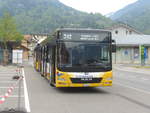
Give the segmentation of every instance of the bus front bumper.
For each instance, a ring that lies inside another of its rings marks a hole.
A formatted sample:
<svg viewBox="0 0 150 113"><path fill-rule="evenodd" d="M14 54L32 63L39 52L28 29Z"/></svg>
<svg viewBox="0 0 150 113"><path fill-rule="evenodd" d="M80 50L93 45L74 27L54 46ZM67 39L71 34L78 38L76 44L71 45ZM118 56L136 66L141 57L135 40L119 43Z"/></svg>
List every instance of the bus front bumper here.
<svg viewBox="0 0 150 113"><path fill-rule="evenodd" d="M112 80L108 80L110 81L107 81L99 83L69 83L71 84L67 83L59 82L54 86L59 87L101 87L108 86L112 86Z"/></svg>

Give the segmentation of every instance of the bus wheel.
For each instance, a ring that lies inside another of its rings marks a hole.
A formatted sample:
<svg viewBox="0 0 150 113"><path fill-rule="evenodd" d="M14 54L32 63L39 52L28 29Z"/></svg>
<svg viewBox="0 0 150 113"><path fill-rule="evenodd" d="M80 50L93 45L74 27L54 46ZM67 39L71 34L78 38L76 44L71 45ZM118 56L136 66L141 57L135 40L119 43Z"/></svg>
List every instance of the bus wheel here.
<svg viewBox="0 0 150 113"><path fill-rule="evenodd" d="M53 84L51 77L49 81L50 86L55 87L54 82Z"/></svg>
<svg viewBox="0 0 150 113"><path fill-rule="evenodd" d="M52 83L48 83L50 84L50 86L54 87L56 86Z"/></svg>
<svg viewBox="0 0 150 113"><path fill-rule="evenodd" d="M50 82L50 86L55 87L55 85L51 83Z"/></svg>
<svg viewBox="0 0 150 113"><path fill-rule="evenodd" d="M45 75L41 74L42 77L45 77L43 76Z"/></svg>

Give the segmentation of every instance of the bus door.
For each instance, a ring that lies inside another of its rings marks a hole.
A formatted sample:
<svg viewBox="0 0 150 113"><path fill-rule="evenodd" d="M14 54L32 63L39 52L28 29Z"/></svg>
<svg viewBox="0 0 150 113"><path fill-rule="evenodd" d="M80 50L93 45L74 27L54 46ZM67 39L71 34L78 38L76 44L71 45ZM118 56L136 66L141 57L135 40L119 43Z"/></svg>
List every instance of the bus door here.
<svg viewBox="0 0 150 113"><path fill-rule="evenodd" d="M47 48L47 56L46 63L47 67L46 65L47 69L46 67L47 79L51 78L50 77L50 48Z"/></svg>
<svg viewBox="0 0 150 113"><path fill-rule="evenodd" d="M45 46L44 53L44 66L43 73L46 78L47 74L47 46Z"/></svg>
<svg viewBox="0 0 150 113"><path fill-rule="evenodd" d="M45 63L46 67L45 68L46 78L49 79L50 73L50 49L47 45L46 50L46 62Z"/></svg>
<svg viewBox="0 0 150 113"><path fill-rule="evenodd" d="M42 47L42 53L41 66L42 66L41 69L41 74L44 75L44 60L45 54L44 53L45 49L46 48Z"/></svg>
<svg viewBox="0 0 150 113"><path fill-rule="evenodd" d="M49 70L50 74L50 80L54 85L55 81L55 60L56 62L55 57L55 49L56 51L55 47L51 47L50 50L50 66Z"/></svg>

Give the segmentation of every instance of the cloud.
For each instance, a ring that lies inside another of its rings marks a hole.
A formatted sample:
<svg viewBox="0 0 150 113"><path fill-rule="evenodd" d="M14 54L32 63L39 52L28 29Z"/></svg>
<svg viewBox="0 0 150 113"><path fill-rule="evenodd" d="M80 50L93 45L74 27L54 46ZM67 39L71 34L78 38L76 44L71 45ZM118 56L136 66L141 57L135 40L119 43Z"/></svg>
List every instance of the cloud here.
<svg viewBox="0 0 150 113"><path fill-rule="evenodd" d="M109 12L114 12L124 7L129 4L134 2L138 0L59 0L62 2L67 5L79 10L87 12L97 12L105 15L106 14L111 13Z"/></svg>

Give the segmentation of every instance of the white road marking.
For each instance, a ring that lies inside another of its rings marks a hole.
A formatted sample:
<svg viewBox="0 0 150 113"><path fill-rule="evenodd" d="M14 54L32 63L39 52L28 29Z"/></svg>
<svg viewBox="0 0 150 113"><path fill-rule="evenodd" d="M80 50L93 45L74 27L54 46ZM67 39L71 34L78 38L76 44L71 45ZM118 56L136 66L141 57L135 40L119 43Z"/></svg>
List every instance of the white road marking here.
<svg viewBox="0 0 150 113"><path fill-rule="evenodd" d="M120 78L131 79L129 80L133 79L137 79L141 81L146 81L150 80L150 79L143 77L136 76L130 75L132 76L119 76Z"/></svg>
<svg viewBox="0 0 150 113"><path fill-rule="evenodd" d="M0 73L1 74L8 74L13 75L11 74L16 74L16 72L9 73L1 72Z"/></svg>
<svg viewBox="0 0 150 113"><path fill-rule="evenodd" d="M0 89L7 89L11 87L9 87L0 87ZM18 87L13 87L16 88L20 88ZM21 88L23 88L22 86Z"/></svg>
<svg viewBox="0 0 150 113"><path fill-rule="evenodd" d="M27 88L25 77L25 73L23 68L22 68L23 82L24 87L24 91L25 99L24 97L25 101L25 107L27 111L27 112L31 112L29 101L29 98Z"/></svg>
<svg viewBox="0 0 150 113"><path fill-rule="evenodd" d="M150 92L148 91L147 91L133 87L126 85L125 85L118 83L112 83L118 85L119 85L123 87L129 88L137 91L140 92L147 94L150 94Z"/></svg>
<svg viewBox="0 0 150 113"><path fill-rule="evenodd" d="M150 80L147 78L140 78L144 81Z"/></svg>
<svg viewBox="0 0 150 113"><path fill-rule="evenodd" d="M5 76L0 76L0 78L4 79L7 78L13 79L11 78L17 75L7 75Z"/></svg>
<svg viewBox="0 0 150 113"><path fill-rule="evenodd" d="M130 75L132 76L128 76L131 78L139 78L136 76Z"/></svg>
<svg viewBox="0 0 150 113"><path fill-rule="evenodd" d="M8 97L10 98L18 98L18 95L12 95L10 96ZM23 95L19 96L22 98L25 96Z"/></svg>
<svg viewBox="0 0 150 113"><path fill-rule="evenodd" d="M145 70L144 71L146 72L144 72L140 70L135 70L127 69L123 69L115 67L114 68L114 69L122 71L131 72L144 74L149 74L150 72L149 72Z"/></svg>
<svg viewBox="0 0 150 113"><path fill-rule="evenodd" d="M13 79L9 77L13 77L15 75L11 76L13 75L9 76L7 75L5 76L0 76L1 79L7 79L5 78Z"/></svg>
<svg viewBox="0 0 150 113"><path fill-rule="evenodd" d="M15 83L17 81L0 81L0 83Z"/></svg>

